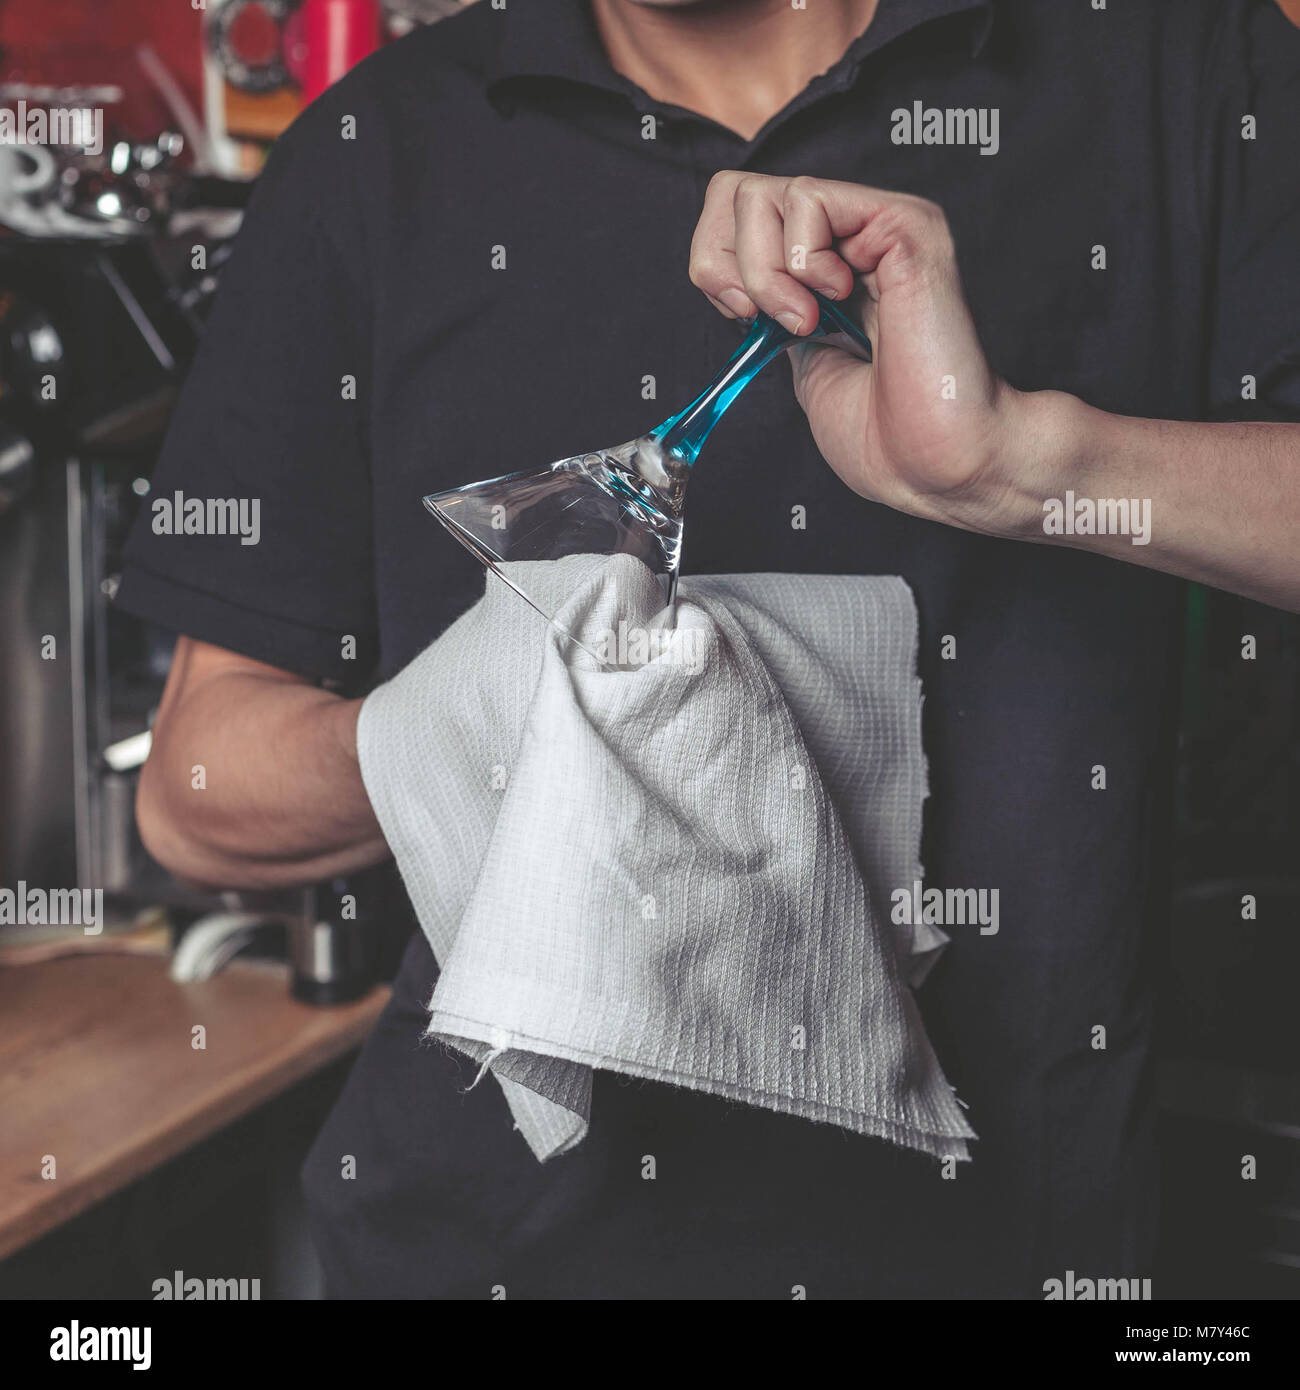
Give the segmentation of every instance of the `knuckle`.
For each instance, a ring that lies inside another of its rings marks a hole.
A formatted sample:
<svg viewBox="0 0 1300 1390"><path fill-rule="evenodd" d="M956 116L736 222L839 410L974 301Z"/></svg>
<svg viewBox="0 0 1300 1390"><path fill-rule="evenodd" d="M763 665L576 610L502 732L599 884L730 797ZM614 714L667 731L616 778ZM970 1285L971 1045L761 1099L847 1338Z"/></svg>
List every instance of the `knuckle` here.
<svg viewBox="0 0 1300 1390"><path fill-rule="evenodd" d="M712 203L720 201L728 201L733 196L736 183L743 178L742 174L733 170L718 170L710 179L706 189L705 199L706 205Z"/></svg>
<svg viewBox="0 0 1300 1390"><path fill-rule="evenodd" d="M786 268L788 273L795 279L811 286L818 287L830 284L837 278L837 257L832 252L813 250L805 248L801 259L791 256Z"/></svg>
<svg viewBox="0 0 1300 1390"><path fill-rule="evenodd" d="M945 255L951 246L951 237L945 212L938 204L922 198L909 198L889 207L880 215L881 229L888 240L915 255L929 257Z"/></svg>
<svg viewBox="0 0 1300 1390"><path fill-rule="evenodd" d="M903 204L887 206L878 215L877 225L878 233L888 242L914 242L916 229L919 224L919 217L910 209Z"/></svg>
<svg viewBox="0 0 1300 1390"><path fill-rule="evenodd" d="M703 253L698 253L691 256L688 267L688 277L692 285L701 290L710 291L716 288L721 280L717 261L712 257Z"/></svg>
<svg viewBox="0 0 1300 1390"><path fill-rule="evenodd" d="M948 224L946 214L941 206L933 201L921 199L921 220L928 231L932 234L946 236L948 232Z"/></svg>
<svg viewBox="0 0 1300 1390"><path fill-rule="evenodd" d="M804 209L819 204L818 181L810 176L801 175L788 180L783 191L783 207L788 211Z"/></svg>
<svg viewBox="0 0 1300 1390"><path fill-rule="evenodd" d="M787 283L779 269L764 267L752 271L745 276L745 289L752 299L769 301L777 297Z"/></svg>

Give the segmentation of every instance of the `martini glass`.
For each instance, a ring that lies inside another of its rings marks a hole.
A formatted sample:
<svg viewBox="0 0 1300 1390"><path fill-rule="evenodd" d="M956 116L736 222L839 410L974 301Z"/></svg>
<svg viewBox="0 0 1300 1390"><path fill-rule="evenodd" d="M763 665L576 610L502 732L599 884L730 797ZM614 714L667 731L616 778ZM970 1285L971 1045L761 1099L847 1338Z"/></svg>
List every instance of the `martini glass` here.
<svg viewBox="0 0 1300 1390"><path fill-rule="evenodd" d="M454 537L552 623L569 595L564 585L548 582L550 566L538 565L580 555L604 557L627 553L640 560L659 584L666 606L674 601L682 549L685 493L690 474L712 429L741 392L781 352L800 341L832 342L870 363L872 347L863 330L832 302L816 294L820 312L817 328L805 338L798 338L765 313L758 313L741 345L705 390L690 405L630 442L558 460L539 470L527 470L425 496L422 501Z"/></svg>

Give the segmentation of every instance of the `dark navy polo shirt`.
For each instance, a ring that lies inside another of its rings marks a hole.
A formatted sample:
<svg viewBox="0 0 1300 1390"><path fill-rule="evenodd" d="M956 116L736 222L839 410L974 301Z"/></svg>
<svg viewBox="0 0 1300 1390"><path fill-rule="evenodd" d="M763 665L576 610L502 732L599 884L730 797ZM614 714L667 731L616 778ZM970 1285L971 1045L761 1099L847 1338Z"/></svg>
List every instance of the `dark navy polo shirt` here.
<svg viewBox="0 0 1300 1390"><path fill-rule="evenodd" d="M1298 35L1266 0L1043 4L1032 0L884 0L863 38L750 140L650 97L611 70L580 3L483 3L393 44L317 100L278 144L258 188L154 480L160 494L260 498L262 538L161 536L138 526L118 602L154 622L351 690L398 671L481 593L483 574L419 505L422 494L631 438L691 399L733 349L741 330L711 309L687 279L688 247L710 175L725 167L862 182L931 197L947 210L972 311L993 366L1018 388L1061 388L1115 413L1182 419L1288 414L1299 401ZM690 488L686 570L900 574L916 593L931 785L922 851L929 884L1000 891L999 931L961 928L919 998L932 1039L980 1138L956 1173L870 1138L665 1087L597 1074L590 1137L574 1153L537 1165L493 1085L466 1090L474 1069L419 1042L436 967L417 931L383 1016L307 1164L306 1186L331 1290L342 1295L736 1297L1041 1296L1044 1279L1149 1275L1154 1208L1149 1089L1151 959L1158 939L1180 614L1178 583L1113 559L961 533L855 498L818 456L781 360L758 380L712 435ZM915 108L997 113L998 148L895 140Z"/></svg>

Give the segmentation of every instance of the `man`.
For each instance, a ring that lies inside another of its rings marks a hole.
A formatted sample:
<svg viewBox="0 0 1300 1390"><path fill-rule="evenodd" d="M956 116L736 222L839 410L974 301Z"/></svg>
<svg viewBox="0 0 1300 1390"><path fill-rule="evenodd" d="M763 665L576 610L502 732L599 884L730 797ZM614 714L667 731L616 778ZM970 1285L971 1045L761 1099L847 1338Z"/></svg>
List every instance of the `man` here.
<svg viewBox="0 0 1300 1390"><path fill-rule="evenodd" d="M831 1128L597 1072L589 1138L542 1167L511 1130L504 1099L455 1058L417 1046L437 968L415 932L394 993L308 1163L307 1187L330 1290L337 1295L515 1297L1040 1297L1049 1278L1148 1276L1155 1218L1149 1084L1149 968L1161 895L1181 589L1162 568L1295 605L1296 433L1280 419L1300 405L1294 104L1300 37L1264 2L1041 6L1028 0L844 0L797 9L781 0L696 4L510 2L485 5L390 47L321 98L279 143L255 199L155 481L162 493L260 498L263 541L137 534L119 601L182 632L138 806L146 843L176 873L214 883L268 887L332 878L387 857L356 766L357 695L401 668L481 593L482 575L418 506L422 494L634 436L692 395L736 345L736 327L704 307L686 271L726 314L769 308L806 333L813 287L843 295L864 275L878 365L864 369L815 346L795 353L802 413L783 365L769 369L716 431L691 487L688 570L900 574L917 596L931 789L922 854L930 884L1000 891L999 932L962 928L919 998L932 1041L980 1136L971 1164L952 1169ZM1042 530L1075 497L1133 501L1124 535ZM1171 426L1220 414L1252 424Z"/></svg>

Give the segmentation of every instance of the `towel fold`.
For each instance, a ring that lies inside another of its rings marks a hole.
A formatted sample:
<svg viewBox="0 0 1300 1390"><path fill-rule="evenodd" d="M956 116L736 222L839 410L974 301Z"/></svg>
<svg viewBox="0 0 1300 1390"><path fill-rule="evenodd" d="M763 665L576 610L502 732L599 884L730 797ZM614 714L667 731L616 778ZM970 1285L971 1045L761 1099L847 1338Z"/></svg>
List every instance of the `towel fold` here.
<svg viewBox="0 0 1300 1390"><path fill-rule="evenodd" d="M929 1044L911 990L947 939L933 928L889 927L890 892L920 879L919 845L926 772L921 743L915 609L907 585L895 578L753 575L683 580L674 617L660 612L657 586L635 559L586 557L512 568L524 592L571 594L558 619L581 646L546 624L493 575L483 600L362 706L357 743L366 787L440 968L427 1034L473 1057L501 1083L519 1129L539 1160L574 1147L587 1132L593 1067L618 1071L836 1125L939 1156L965 1157L972 1132Z"/></svg>

